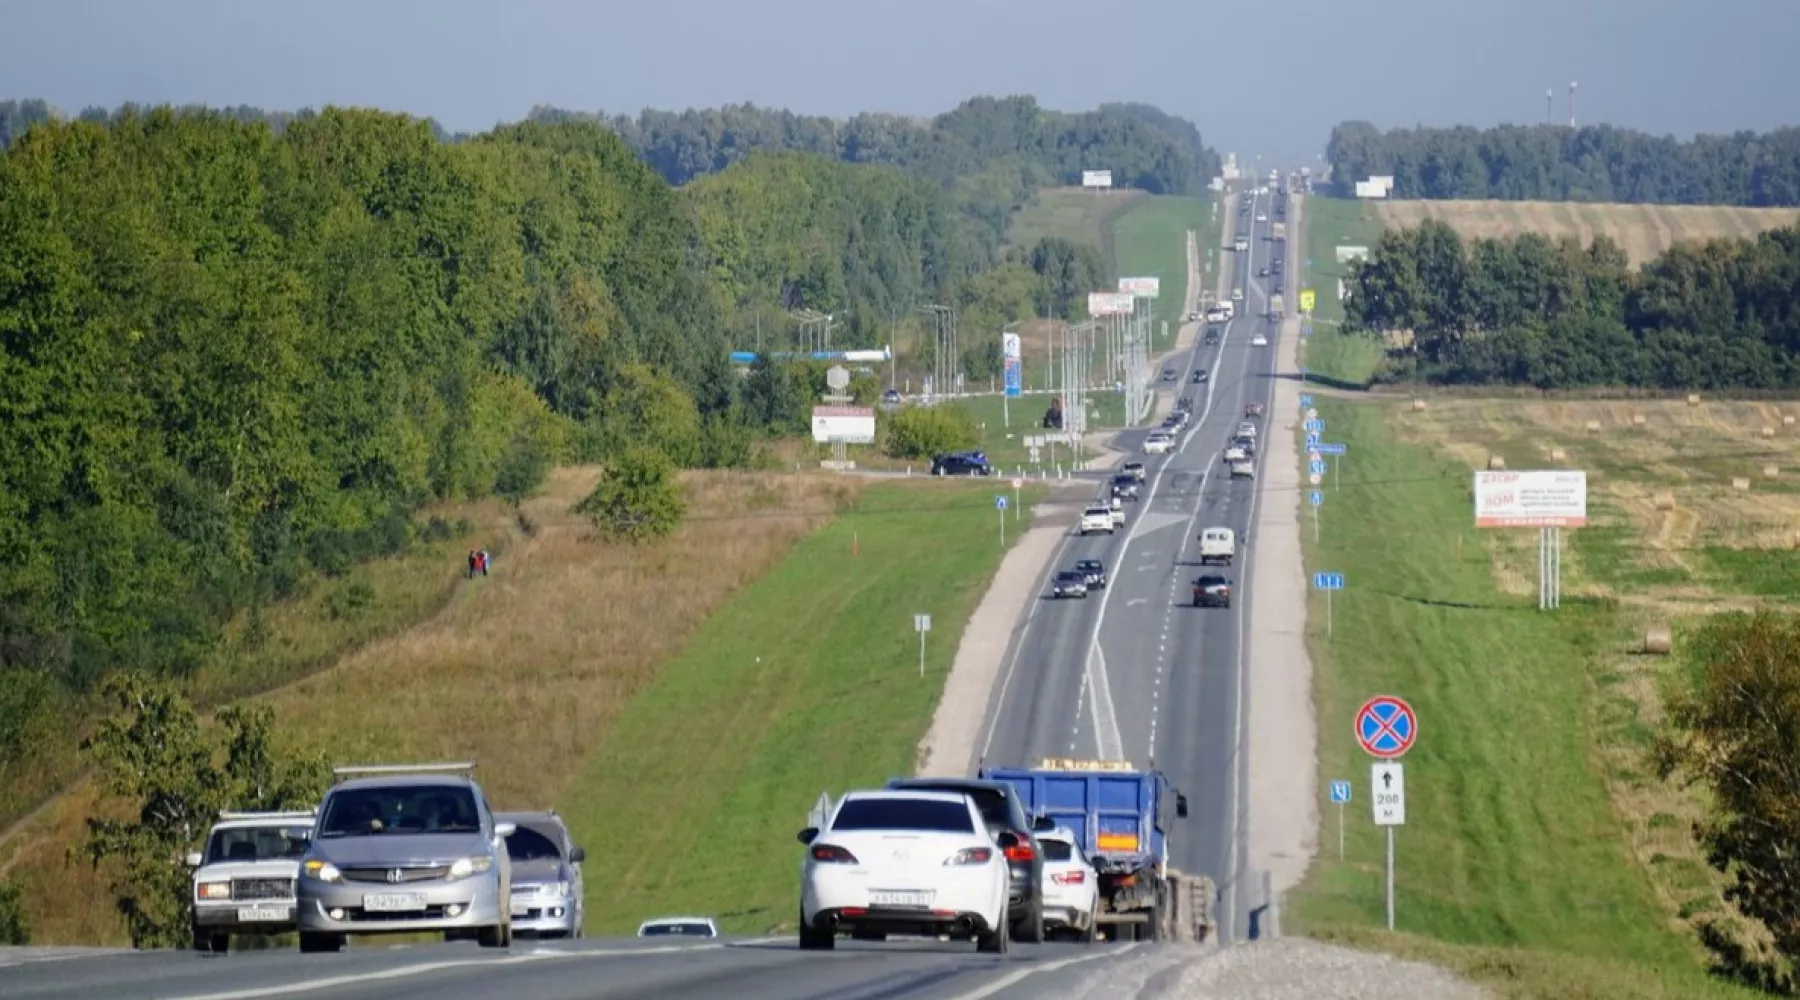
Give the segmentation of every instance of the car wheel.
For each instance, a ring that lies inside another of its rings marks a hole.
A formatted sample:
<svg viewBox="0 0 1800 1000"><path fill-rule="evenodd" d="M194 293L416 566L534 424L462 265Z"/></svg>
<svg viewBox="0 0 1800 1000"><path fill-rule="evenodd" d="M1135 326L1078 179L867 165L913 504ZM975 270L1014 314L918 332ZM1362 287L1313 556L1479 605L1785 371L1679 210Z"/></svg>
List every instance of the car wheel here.
<svg viewBox="0 0 1800 1000"><path fill-rule="evenodd" d="M1045 939L1045 934L1042 904L1041 899L1032 903L1027 916L1018 926L1017 939L1026 943L1043 943Z"/></svg>
<svg viewBox="0 0 1800 1000"><path fill-rule="evenodd" d="M800 913L799 928L799 947L803 950L833 950L835 946L835 934L830 931L815 929L805 921L805 916L803 908Z"/></svg>
<svg viewBox="0 0 1800 1000"><path fill-rule="evenodd" d="M1087 924L1079 933L1079 941L1088 944L1094 944L1097 940L1097 921L1093 915L1090 915Z"/></svg>
<svg viewBox="0 0 1800 1000"><path fill-rule="evenodd" d="M337 934L301 931L299 935L299 952L304 953L335 953L343 950L345 943L345 936Z"/></svg>
<svg viewBox="0 0 1800 1000"><path fill-rule="evenodd" d="M979 935L976 939L976 949L978 953L1006 954L1009 950L1010 937L1008 915L1003 912L996 926L991 932Z"/></svg>

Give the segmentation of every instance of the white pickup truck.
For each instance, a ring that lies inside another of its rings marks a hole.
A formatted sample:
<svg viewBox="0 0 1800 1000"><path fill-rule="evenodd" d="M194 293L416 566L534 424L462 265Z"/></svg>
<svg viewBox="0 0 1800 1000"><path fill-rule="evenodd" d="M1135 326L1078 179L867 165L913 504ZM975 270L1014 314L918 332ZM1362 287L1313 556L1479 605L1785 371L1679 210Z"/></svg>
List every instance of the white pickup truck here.
<svg viewBox="0 0 1800 1000"><path fill-rule="evenodd" d="M1203 565L1231 565L1235 557L1236 544L1234 532L1230 528L1214 527L1205 529L1200 533L1200 560Z"/></svg>

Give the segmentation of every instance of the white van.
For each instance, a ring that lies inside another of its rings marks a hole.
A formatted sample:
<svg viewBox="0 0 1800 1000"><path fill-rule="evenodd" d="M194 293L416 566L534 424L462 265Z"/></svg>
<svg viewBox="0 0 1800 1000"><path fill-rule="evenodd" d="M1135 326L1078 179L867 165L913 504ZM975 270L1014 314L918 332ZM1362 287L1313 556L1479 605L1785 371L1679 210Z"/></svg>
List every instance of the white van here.
<svg viewBox="0 0 1800 1000"><path fill-rule="evenodd" d="M1231 529L1222 527L1205 528L1200 535L1200 557L1202 565L1231 565L1235 556L1235 534Z"/></svg>

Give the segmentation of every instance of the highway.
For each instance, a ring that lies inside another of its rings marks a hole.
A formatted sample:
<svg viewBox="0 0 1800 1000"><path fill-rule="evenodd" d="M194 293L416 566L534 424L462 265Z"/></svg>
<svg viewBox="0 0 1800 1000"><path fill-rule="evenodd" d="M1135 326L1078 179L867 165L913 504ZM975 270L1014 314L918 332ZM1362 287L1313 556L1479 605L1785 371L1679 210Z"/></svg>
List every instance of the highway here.
<svg viewBox="0 0 1800 1000"><path fill-rule="evenodd" d="M975 955L972 946L899 941L873 945L845 940L830 954L799 951L792 937L667 944L631 939L517 944L508 952L485 952L472 944L355 948L339 955L304 955L285 950L206 956L178 951L144 952L0 966L0 997L10 1000L266 1000L328 997L334 1000L616 1000L646 997L719 1000L1004 1000L1063 995L1114 966L1140 945L1022 945L1006 956Z"/></svg>
<svg viewBox="0 0 1800 1000"><path fill-rule="evenodd" d="M1193 395L1195 415L1169 454L1144 456L1148 480L1140 502L1129 504L1127 529L1113 536L1069 537L1052 561L1051 573L1084 558L1100 558L1110 571L1109 587L1085 600L1037 600L1014 638L991 708L990 727L971 765L1028 766L1046 756L1100 757L1162 769L1189 799L1190 815L1168 837L1171 867L1212 877L1221 892L1216 917L1221 941L1243 940L1248 930L1247 912L1262 901L1244 864L1248 809L1243 694L1250 653L1246 635L1256 483L1230 479L1221 452L1250 402L1270 402L1278 331L1266 319L1270 280L1256 275L1278 245L1264 240L1269 224L1252 221L1271 207L1265 194L1252 209L1251 253L1238 255L1231 279L1244 293L1216 348L1195 337L1192 353L1181 362L1179 392ZM1233 528L1239 541L1232 608L1192 608L1191 581L1198 575L1197 536L1203 528ZM1238 224L1234 198L1222 201L1228 234ZM1196 366L1210 369L1209 383L1194 386L1189 375ZM1259 331L1271 346L1250 346Z"/></svg>

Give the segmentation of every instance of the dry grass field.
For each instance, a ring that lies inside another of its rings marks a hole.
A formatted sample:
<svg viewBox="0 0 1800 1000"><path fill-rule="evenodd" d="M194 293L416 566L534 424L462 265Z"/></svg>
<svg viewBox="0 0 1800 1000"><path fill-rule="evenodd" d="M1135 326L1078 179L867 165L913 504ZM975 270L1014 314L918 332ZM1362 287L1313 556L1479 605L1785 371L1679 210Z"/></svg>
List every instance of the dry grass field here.
<svg viewBox="0 0 1800 1000"><path fill-rule="evenodd" d="M520 519L496 505L484 507L490 529L506 532L506 545L488 544L495 553L492 576L460 584L446 609L416 628L375 640L331 667L263 697L277 709L279 736L296 744L326 748L334 760L476 759L485 785L501 808L525 808L558 803L612 719L725 600L772 568L792 547L860 494L860 479L759 473L686 473L690 517L665 544L637 548L600 541L570 507L594 485L596 469L555 470L541 495L525 502ZM122 933L103 883L83 865L65 864L65 851L82 839L82 820L97 807L93 791L85 783L47 809L0 848L0 874L22 884L35 937L42 942L121 943ZM452 552L452 575L462 561Z"/></svg>
<svg viewBox="0 0 1800 1000"><path fill-rule="evenodd" d="M1553 237L1578 236L1585 246L1597 235L1608 235L1623 248L1636 267L1658 256L1676 241L1721 238L1746 238L1800 221L1800 210L1712 206L1601 204L1566 202L1417 200L1411 201L1371 202L1384 225L1397 228L1414 226L1428 217L1446 222L1466 237L1499 237L1531 232Z"/></svg>
<svg viewBox="0 0 1800 1000"><path fill-rule="evenodd" d="M1589 472L1589 527L1565 531L1564 601L1614 609L1593 657L1598 696L1590 724L1600 767L1634 856L1647 873L1673 926L1722 912L1717 880L1689 833L1704 804L1699 795L1655 779L1647 760L1648 737L1662 720L1662 690L1681 667L1678 658L1642 654L1644 636L1650 626L1672 627L1677 655L1686 629L1709 612L1800 606L1800 404L1700 400L1527 402L1515 400L1432 399L1421 413L1402 403L1394 416L1404 439L1430 446L1475 470L1499 454L1510 468L1583 468ZM1536 534L1530 530L1478 532L1472 527L1458 544L1486 547L1499 591L1531 600L1536 594Z"/></svg>

